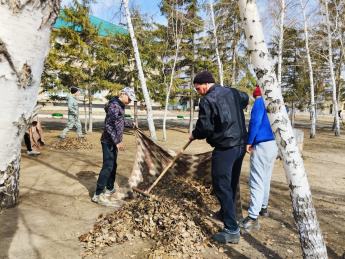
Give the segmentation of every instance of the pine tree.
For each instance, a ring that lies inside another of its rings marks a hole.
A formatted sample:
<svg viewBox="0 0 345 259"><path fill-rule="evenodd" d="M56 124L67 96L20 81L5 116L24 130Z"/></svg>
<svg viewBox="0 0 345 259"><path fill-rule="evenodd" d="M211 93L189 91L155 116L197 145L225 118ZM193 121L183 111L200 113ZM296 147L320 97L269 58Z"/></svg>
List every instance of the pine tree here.
<svg viewBox="0 0 345 259"><path fill-rule="evenodd" d="M87 134L92 133L92 102L96 99L92 96L98 91L107 89L108 90L119 89L122 87L116 81L116 66L114 66L121 57L112 46L113 41L112 37L99 36L99 32L102 25L97 26L91 23L89 18L90 8L90 0L83 0L80 4L77 0L73 0L73 6L62 9L60 17L66 25L62 28L54 31L51 39L53 47L50 51L43 76L43 90L53 93L63 90L67 91L71 86L79 87L88 103L88 120L85 124L85 130Z"/></svg>

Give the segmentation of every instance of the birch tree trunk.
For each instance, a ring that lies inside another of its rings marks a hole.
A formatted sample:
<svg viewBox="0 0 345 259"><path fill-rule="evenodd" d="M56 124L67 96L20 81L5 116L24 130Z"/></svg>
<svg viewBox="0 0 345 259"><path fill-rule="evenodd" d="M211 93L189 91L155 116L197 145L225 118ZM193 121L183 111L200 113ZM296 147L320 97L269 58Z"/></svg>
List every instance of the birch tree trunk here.
<svg viewBox="0 0 345 259"><path fill-rule="evenodd" d="M87 132L86 130L86 134L91 134L93 130L93 119L92 115L93 117L92 113L93 115L92 106L92 100L90 95L89 100L88 112L89 111L88 117L89 121L88 122L89 126Z"/></svg>
<svg viewBox="0 0 345 259"><path fill-rule="evenodd" d="M189 133L193 133L192 132L194 128L194 99L193 92L194 86L192 81L191 80L190 89L191 87L190 104L190 111L189 128ZM194 65L193 63L193 68L191 74L191 79L193 80L195 75L194 74Z"/></svg>
<svg viewBox="0 0 345 259"><path fill-rule="evenodd" d="M282 97L281 90L276 79L274 68L272 67L271 60L264 37L260 19L255 1L253 0L238 0L239 5L249 49L253 63L253 67L257 77L264 100L270 123L282 158L287 180L290 190L290 196L292 201L293 213L299 235L303 256L305 258L327 258L327 251L320 228L313 203L310 189L301 155L298 148Z"/></svg>
<svg viewBox="0 0 345 259"><path fill-rule="evenodd" d="M88 122L87 114L86 105L86 99L84 94L83 106L84 106L85 121L84 119L85 124L84 122L84 129L86 133L88 128L88 126L87 128Z"/></svg>
<svg viewBox="0 0 345 259"><path fill-rule="evenodd" d="M3 113L0 117L0 141L1 145L0 154L0 209L5 208L14 207L18 202L20 165L21 155L21 142L33 114L33 110L36 104L39 85L44 63L50 47L49 43L51 30L59 14L60 0L43 0L39 1L31 0L26 1L22 4L19 0L7 1L9 0L0 0L0 80L1 90L0 101Z"/></svg>
<svg viewBox="0 0 345 259"><path fill-rule="evenodd" d="M316 120L315 105L314 88L313 75L313 71L310 54L309 45L309 41L307 25L307 19L305 13L305 7L302 0L299 0L302 10L304 22L304 31L305 37L306 51L308 63L309 70L310 84L311 104L310 109L311 127L310 134L310 138L315 138L316 130Z"/></svg>
<svg viewBox="0 0 345 259"><path fill-rule="evenodd" d="M166 133L166 120L168 108L169 103L169 99L171 88L172 87L174 74L177 61L179 49L181 38L179 38L177 42L175 56L173 65L172 69L170 82L169 85L166 90L166 100L164 112L163 123L163 141L166 141L167 138ZM181 36L182 38L182 35Z"/></svg>
<svg viewBox="0 0 345 259"><path fill-rule="evenodd" d="M190 88L190 111L189 128L188 133L192 133L192 132L194 128L194 107L193 92L194 86L193 81L195 74L194 75L195 67L195 34L193 33L192 39L193 53L193 60L191 65L191 69Z"/></svg>
<svg viewBox="0 0 345 259"><path fill-rule="evenodd" d="M278 77L278 83L279 87L281 87L282 69L282 53L283 49L284 33L284 26L285 8L285 0L281 0L281 5L280 22L280 26L279 24L280 32L278 50L278 73L277 71Z"/></svg>
<svg viewBox="0 0 345 259"><path fill-rule="evenodd" d="M153 120L151 103L143 71L140 57L136 39L133 28L131 20L131 18L128 5L128 0L123 0L124 5L126 14L127 24L128 22L128 27L131 37L133 47L136 61L137 67L139 73L139 77L144 97L147 110L147 119L151 138L157 140L155 128Z"/></svg>
<svg viewBox="0 0 345 259"><path fill-rule="evenodd" d="M341 91L341 87L343 83L344 79L342 75L341 76L342 70L343 64L342 64L344 61L344 57L345 53L344 46L343 38L341 30L341 26L338 24L338 20L342 18L341 17L338 13L338 8L337 11L337 17L339 17L339 19L337 19L337 25L336 23L337 32L339 36L338 38L339 40L341 49L340 50L340 59L338 73L338 91L337 100L338 104L340 103ZM343 4L342 7L344 7Z"/></svg>
<svg viewBox="0 0 345 259"><path fill-rule="evenodd" d="M216 50L216 55L219 69L220 85L224 86L223 81L223 68L222 63L220 59L218 46L217 33L215 21L214 17L213 4L213 0L210 0L211 17L212 19L213 28L213 32L215 40Z"/></svg>
<svg viewBox="0 0 345 259"><path fill-rule="evenodd" d="M324 0L325 9L326 21L328 36L329 63L331 76L332 85L333 93L333 100L334 112L335 132L335 136L340 136L340 129L338 113L338 105L336 93L336 85L334 71L333 64L332 43L332 39L331 24L329 17L328 4L328 0Z"/></svg>
<svg viewBox="0 0 345 259"><path fill-rule="evenodd" d="M292 106L291 111L292 109L291 114L291 122L292 128L294 128L295 118L295 103L293 99L292 102Z"/></svg>
<svg viewBox="0 0 345 259"><path fill-rule="evenodd" d="M138 120L138 106L137 102L134 102L134 122L136 125L136 127L139 127Z"/></svg>
<svg viewBox="0 0 345 259"><path fill-rule="evenodd" d="M166 89L166 100L164 112L163 123L163 141L167 141L166 126L166 120L168 109L170 93L172 86L174 77L175 69L177 62L179 52L180 44L182 40L183 34L183 26L182 22L180 26L179 22L179 18L178 20L180 14L176 9L176 21L172 28L174 32L175 39L176 45L175 56L173 66L172 68L170 82Z"/></svg>
<svg viewBox="0 0 345 259"><path fill-rule="evenodd" d="M236 87L236 55L236 51L237 37L235 36L233 41L232 56L232 72L231 83L231 87ZM234 25L234 36L235 34L236 35L238 26L237 25L237 17L235 14Z"/></svg>

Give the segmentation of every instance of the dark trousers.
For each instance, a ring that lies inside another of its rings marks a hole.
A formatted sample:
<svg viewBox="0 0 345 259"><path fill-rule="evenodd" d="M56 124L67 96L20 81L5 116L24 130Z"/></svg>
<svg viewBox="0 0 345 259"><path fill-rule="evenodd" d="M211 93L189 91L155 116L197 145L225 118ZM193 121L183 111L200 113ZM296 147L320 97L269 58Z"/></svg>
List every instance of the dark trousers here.
<svg viewBox="0 0 345 259"><path fill-rule="evenodd" d="M224 226L229 230L235 233L239 231L239 227L237 223L234 204L235 204L236 191L239 180L243 159L246 152L245 147L239 147L237 148L214 148L212 155L212 179L213 189L221 205L221 209L220 212L223 217L224 221Z"/></svg>
<svg viewBox="0 0 345 259"><path fill-rule="evenodd" d="M102 144L103 158L103 165L98 178L97 184L96 195L98 195L102 193L105 187L109 190L111 190L114 188L114 184L116 175L117 164L116 160L117 160L118 149L117 149L116 145L111 145L104 143L100 143Z"/></svg>
<svg viewBox="0 0 345 259"><path fill-rule="evenodd" d="M30 138L30 134L26 132L25 131L24 139L25 145L27 149L27 151L32 151Z"/></svg>

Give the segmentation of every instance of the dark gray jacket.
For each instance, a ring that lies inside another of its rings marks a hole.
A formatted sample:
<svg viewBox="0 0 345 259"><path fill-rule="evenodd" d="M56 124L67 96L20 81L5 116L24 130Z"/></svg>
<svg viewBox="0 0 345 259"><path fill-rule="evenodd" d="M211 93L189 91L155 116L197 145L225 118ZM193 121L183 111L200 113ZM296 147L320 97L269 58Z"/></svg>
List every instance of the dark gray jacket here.
<svg viewBox="0 0 345 259"><path fill-rule="evenodd" d="M243 110L248 104L249 98L247 94L236 89L232 88L226 88L217 84L214 84L200 102L199 107L199 117L197 121L196 126L192 134L195 139L206 139L209 144L214 147L222 147L226 148L240 146L245 146L247 143L247 132L245 124L245 119Z"/></svg>

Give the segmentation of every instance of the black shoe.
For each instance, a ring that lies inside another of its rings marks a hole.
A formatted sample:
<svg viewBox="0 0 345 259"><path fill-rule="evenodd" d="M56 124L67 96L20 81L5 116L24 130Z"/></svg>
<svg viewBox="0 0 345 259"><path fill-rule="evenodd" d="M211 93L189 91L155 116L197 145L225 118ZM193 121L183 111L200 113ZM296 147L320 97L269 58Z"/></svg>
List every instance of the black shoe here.
<svg viewBox="0 0 345 259"><path fill-rule="evenodd" d="M269 215L268 210L267 212L267 208L262 208L260 212L259 213L260 216L263 216L268 217Z"/></svg>
<svg viewBox="0 0 345 259"><path fill-rule="evenodd" d="M242 221L238 224L246 230L249 231L255 229L259 229L260 227L258 220L259 219L254 219L248 216L242 220Z"/></svg>
<svg viewBox="0 0 345 259"><path fill-rule="evenodd" d="M220 211L220 210L216 212L215 213L215 217L219 220L223 222L224 220L224 219Z"/></svg>
<svg viewBox="0 0 345 259"><path fill-rule="evenodd" d="M226 228L223 228L223 230L214 234L213 237L213 239L219 243L232 243L236 244L239 243L240 239L240 234L239 232L235 234L230 234Z"/></svg>

